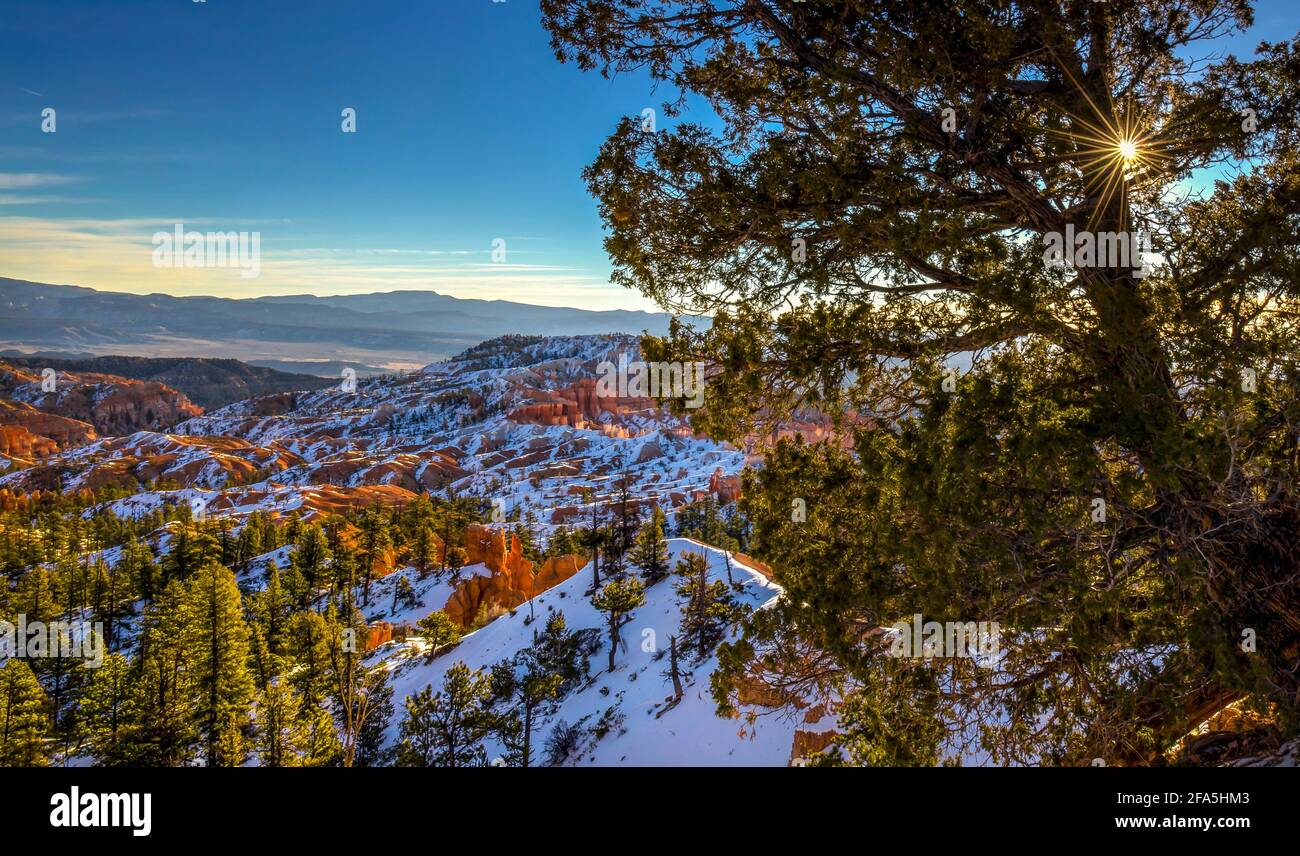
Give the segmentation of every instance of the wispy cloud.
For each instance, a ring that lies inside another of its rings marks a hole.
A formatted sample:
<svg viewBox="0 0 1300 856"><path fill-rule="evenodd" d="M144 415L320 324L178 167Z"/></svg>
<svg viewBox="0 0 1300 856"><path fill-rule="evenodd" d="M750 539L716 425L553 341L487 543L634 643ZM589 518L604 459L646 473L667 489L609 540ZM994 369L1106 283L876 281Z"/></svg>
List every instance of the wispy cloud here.
<svg viewBox="0 0 1300 856"><path fill-rule="evenodd" d="M0 173L0 189L9 190L42 187L64 184L77 180L73 177L64 175L46 173Z"/></svg>
<svg viewBox="0 0 1300 856"><path fill-rule="evenodd" d="M82 203L94 201L100 201L82 197L73 197L53 195L24 195L0 193L0 205L20 205L46 203L50 204L65 203Z"/></svg>

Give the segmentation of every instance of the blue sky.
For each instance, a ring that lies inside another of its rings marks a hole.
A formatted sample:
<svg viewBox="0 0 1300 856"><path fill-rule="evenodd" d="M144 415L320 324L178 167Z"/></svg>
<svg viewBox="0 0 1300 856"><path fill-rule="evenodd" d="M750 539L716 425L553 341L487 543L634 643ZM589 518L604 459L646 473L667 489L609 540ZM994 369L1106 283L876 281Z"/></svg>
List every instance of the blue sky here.
<svg viewBox="0 0 1300 856"><path fill-rule="evenodd" d="M600 221L579 174L620 118L673 97L635 74L610 81L554 60L535 2L476 0L262 2L258 0L0 1L0 275L128 291L239 296L429 288L462 297L483 297L592 308L653 308L637 294L609 285ZM151 265L151 235L179 221L200 230L257 230L262 238L263 273L247 280L228 270L157 269ZM1255 31L1230 45L1244 51L1259 38L1289 38L1298 27L1290 0L1260 3ZM357 110L357 134L342 134L340 113L346 106ZM56 108L57 133L41 133L40 111ZM505 238L506 264L494 264L489 256L494 238ZM708 120L698 103L688 119Z"/></svg>
<svg viewBox="0 0 1300 856"><path fill-rule="evenodd" d="M610 285L599 217L579 175L620 118L659 103L646 78L603 79L555 61L535 1L455 0L288 3L245 0L31 3L4 1L0 29L0 172L11 176L0 188L0 212L12 232L0 251L0 274L143 292L250 294L431 288L464 297L509 297L520 301L578 306L648 308L638 295ZM194 228L261 231L263 259L283 258L286 268L264 262L262 277L250 282L228 271L157 270L150 267L151 234L179 220ZM56 107L57 132L41 133L40 110ZM506 264L488 267L495 238L505 238ZM340 131L344 107L357 110L357 134ZM126 240L139 264L112 265ZM52 260L31 253L56 248Z"/></svg>

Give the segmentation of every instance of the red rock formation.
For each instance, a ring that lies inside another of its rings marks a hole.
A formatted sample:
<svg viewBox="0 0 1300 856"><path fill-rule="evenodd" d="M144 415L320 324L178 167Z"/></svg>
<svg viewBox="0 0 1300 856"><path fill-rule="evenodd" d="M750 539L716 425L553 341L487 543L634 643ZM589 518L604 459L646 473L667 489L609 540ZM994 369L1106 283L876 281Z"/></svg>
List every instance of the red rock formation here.
<svg viewBox="0 0 1300 856"><path fill-rule="evenodd" d="M392 640L394 627L390 622L380 621L368 625L365 640L363 653L367 653Z"/></svg>
<svg viewBox="0 0 1300 856"><path fill-rule="evenodd" d="M0 388L12 394L21 386L25 387L23 398L42 411L90 423L102 435L120 435L142 430L162 430L204 412L182 393L162 383L125 378L112 375L83 372L61 372L57 374L57 390L50 392L40 392L41 376L0 363Z"/></svg>
<svg viewBox="0 0 1300 856"><path fill-rule="evenodd" d="M44 412L24 403L0 400L0 455L26 461L48 457L64 449L83 445L96 439L96 433L93 427L85 422Z"/></svg>
<svg viewBox="0 0 1300 856"><path fill-rule="evenodd" d="M284 488L274 485L270 487L241 487L225 490L215 496L207 505L209 513L218 514L256 505L264 509L273 519L297 510L304 520L310 522L321 516L336 515L365 508L377 504L383 506L406 505L415 499L416 494L399 487L388 485L345 487L326 485L314 485L304 488ZM396 557L390 554L382 557L383 565L377 565L377 571L385 574L391 571Z"/></svg>
<svg viewBox="0 0 1300 856"><path fill-rule="evenodd" d="M578 379L567 387L554 390L528 390L525 394L533 398L533 402L519 406L508 414L508 418L519 423L547 425L564 425L577 428L589 427L603 413L624 415L657 407L656 402L649 397L629 397L597 396L595 378Z"/></svg>
<svg viewBox="0 0 1300 856"><path fill-rule="evenodd" d="M534 563L523 556L521 544L515 535L480 525L471 525L465 532L465 548L468 564L482 563L491 572L491 576L476 576L463 581L449 599L443 610L455 621L465 627L471 627L481 612L512 609L577 573L584 563L580 557L572 555L548 558L534 574Z"/></svg>
<svg viewBox="0 0 1300 856"><path fill-rule="evenodd" d="M741 485L741 479L739 475L723 475L721 468L717 468L711 477L708 490L717 497L719 504L726 504L737 501L742 496Z"/></svg>
<svg viewBox="0 0 1300 856"><path fill-rule="evenodd" d="M166 480L185 486L232 486L265 477L268 472L277 472L302 463L302 459L277 442L262 447L240 438L181 436L152 434L104 439L78 458L73 469L84 486L94 488L115 485L131 487ZM58 436L60 448L82 445L95 437L90 425L28 408L39 425L66 423L82 431L70 439ZM24 405L0 401L0 422L5 421L5 415ZM29 476L17 476L25 485L29 479L40 479L40 473L29 471Z"/></svg>

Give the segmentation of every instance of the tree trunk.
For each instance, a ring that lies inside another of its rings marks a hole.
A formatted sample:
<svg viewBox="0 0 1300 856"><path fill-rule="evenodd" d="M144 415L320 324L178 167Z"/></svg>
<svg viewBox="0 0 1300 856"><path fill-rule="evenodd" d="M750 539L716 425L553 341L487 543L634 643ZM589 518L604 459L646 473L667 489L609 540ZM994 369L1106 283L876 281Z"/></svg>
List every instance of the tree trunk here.
<svg viewBox="0 0 1300 856"><path fill-rule="evenodd" d="M684 691L681 683L678 664L678 657L676 635L670 637L670 665L671 677L674 689L674 701L680 700L683 695Z"/></svg>

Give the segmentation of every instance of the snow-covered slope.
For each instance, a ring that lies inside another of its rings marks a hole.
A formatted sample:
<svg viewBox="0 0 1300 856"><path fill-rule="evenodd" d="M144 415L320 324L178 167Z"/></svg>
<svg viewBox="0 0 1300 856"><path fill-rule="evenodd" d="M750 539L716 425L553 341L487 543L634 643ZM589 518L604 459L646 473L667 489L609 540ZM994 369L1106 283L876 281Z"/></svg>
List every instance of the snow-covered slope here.
<svg viewBox="0 0 1300 856"><path fill-rule="evenodd" d="M590 566L533 600L534 621L527 604L463 638L457 646L428 663L422 639L383 646L372 655L390 667L397 711L387 737L396 742L405 698L431 684L437 691L448 668L461 661L473 669L486 669L526 648L552 611L562 612L570 630L597 628L603 644L590 658L591 679L559 701L557 710L545 712L534 731L534 764L541 763L541 748L556 723L580 724L587 731L565 765L784 765L789 762L796 720L779 714L759 717L757 726L717 717L707 681L717 665L715 656L701 662L682 658L684 696L676 706L669 705L674 692L668 673L668 637L679 633L680 605L672 577L645 589L645 603L622 630L623 648L618 649L614 672L607 671L608 645L603 618L589 599ZM780 595L780 589L761 574L733 560L729 574L738 585L736 600L752 608L762 608ZM711 580L728 579L727 554L690 539L677 538L667 541L672 563L690 551L708 558ZM503 747L489 740L488 758L500 757Z"/></svg>
<svg viewBox="0 0 1300 856"><path fill-rule="evenodd" d="M595 383L601 361L637 361L640 347L634 336L608 336L502 337L418 372L357 380L356 385L244 400L180 424L171 433L137 432L65 452L45 464L0 474L0 487L24 491L56 482L62 489L171 484L200 491L210 513L235 516L260 508L274 514L321 504L321 497L292 496L336 488L327 505L366 505L376 497L347 495L370 487L417 494L471 493L492 499L504 513L531 511L542 536L548 528L580 519L590 506L580 495L583 488L593 489L600 504L617 498L616 481L628 475L632 500L672 510L709 492L732 499L747 457L739 448L695 436L686 422L642 398L598 396ZM153 490L116 504L114 512L133 513L166 502L191 502L195 493Z"/></svg>

